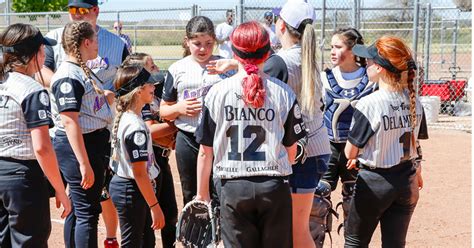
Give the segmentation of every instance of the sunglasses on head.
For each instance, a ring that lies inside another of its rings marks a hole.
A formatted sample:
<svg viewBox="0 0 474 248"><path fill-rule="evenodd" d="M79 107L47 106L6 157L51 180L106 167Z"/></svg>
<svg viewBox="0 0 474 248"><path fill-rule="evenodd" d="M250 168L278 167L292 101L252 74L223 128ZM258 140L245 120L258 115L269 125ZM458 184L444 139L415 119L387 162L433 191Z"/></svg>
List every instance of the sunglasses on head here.
<svg viewBox="0 0 474 248"><path fill-rule="evenodd" d="M90 13L90 9L89 8L77 7L69 7L69 13L73 15L79 14L80 15L85 15L89 13Z"/></svg>

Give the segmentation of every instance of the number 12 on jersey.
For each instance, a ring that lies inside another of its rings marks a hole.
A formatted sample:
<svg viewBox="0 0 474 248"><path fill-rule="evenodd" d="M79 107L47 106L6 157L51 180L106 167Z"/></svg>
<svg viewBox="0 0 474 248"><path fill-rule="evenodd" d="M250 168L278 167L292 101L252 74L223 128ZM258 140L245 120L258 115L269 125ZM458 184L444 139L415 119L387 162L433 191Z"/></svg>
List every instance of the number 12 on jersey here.
<svg viewBox="0 0 474 248"><path fill-rule="evenodd" d="M228 160L239 161L265 161L265 151L257 151L261 145L265 142L266 137L266 133L265 129L260 126L256 125L250 125L246 126L243 130L243 134L239 134L239 125L233 125L226 131L226 136L230 138L230 146L231 150L228 154ZM253 133L257 136L254 139L243 152L243 157L241 152L239 152L239 143L240 137L247 138L251 138Z"/></svg>

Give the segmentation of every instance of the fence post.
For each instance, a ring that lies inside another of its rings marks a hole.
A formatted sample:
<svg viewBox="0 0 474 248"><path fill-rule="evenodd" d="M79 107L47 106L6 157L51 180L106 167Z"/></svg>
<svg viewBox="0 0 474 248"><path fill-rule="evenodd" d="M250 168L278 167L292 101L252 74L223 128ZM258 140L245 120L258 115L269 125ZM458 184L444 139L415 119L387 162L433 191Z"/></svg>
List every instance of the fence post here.
<svg viewBox="0 0 474 248"><path fill-rule="evenodd" d="M198 9L197 11L198 7L196 4L193 4L192 7L192 17L194 17L198 15Z"/></svg>
<svg viewBox="0 0 474 248"><path fill-rule="evenodd" d="M338 14L337 10L338 9L334 10L333 25L333 31L335 32L337 28L337 14Z"/></svg>
<svg viewBox="0 0 474 248"><path fill-rule="evenodd" d="M351 23L352 27L357 28L356 24L356 20L357 4L357 0L353 0L353 3L351 17Z"/></svg>
<svg viewBox="0 0 474 248"><path fill-rule="evenodd" d="M234 18L233 27L235 27L233 28L238 27L236 26L240 24L238 18L240 12L239 10L239 6L237 5L235 6L234 7Z"/></svg>
<svg viewBox="0 0 474 248"><path fill-rule="evenodd" d="M419 0L415 0L414 4L413 31L412 43L413 41L412 48L415 61L416 62L417 60L418 44L419 20L419 10L420 12L419 4Z"/></svg>
<svg viewBox="0 0 474 248"><path fill-rule="evenodd" d="M454 67L452 71L453 75L452 75L454 80L456 78L457 66L457 47L458 37L459 17L459 13L458 11L458 16L455 21L454 24L453 34L452 43L453 41L452 48L452 67Z"/></svg>
<svg viewBox="0 0 474 248"><path fill-rule="evenodd" d="M430 63L430 54L431 34L431 16L432 12L431 5L429 2L426 6L425 27L425 32L424 53L425 54L424 61L424 80L425 82L429 79L429 75L430 67L429 69Z"/></svg>
<svg viewBox="0 0 474 248"><path fill-rule="evenodd" d="M324 67L324 50L325 36L326 14L326 0L322 0L322 14L321 29L320 48L320 60L321 58L320 65L320 66L321 71Z"/></svg>
<svg viewBox="0 0 474 248"><path fill-rule="evenodd" d="M116 19L117 23L120 23L120 11L117 11L117 21ZM115 30L116 34L120 33L119 32L118 30L119 29Z"/></svg>
<svg viewBox="0 0 474 248"><path fill-rule="evenodd" d="M47 34L50 30L50 16L48 13L46 16L46 26L47 32L46 32Z"/></svg>
<svg viewBox="0 0 474 248"><path fill-rule="evenodd" d="M440 40L441 58L441 65L442 69L445 63L444 54L445 38L446 32L445 19L443 18L441 19L440 36Z"/></svg>
<svg viewBox="0 0 474 248"><path fill-rule="evenodd" d="M138 41L137 34L137 25L132 26L134 27L134 42L133 40L134 44L134 51L135 53L139 52L137 50L137 39Z"/></svg>
<svg viewBox="0 0 474 248"><path fill-rule="evenodd" d="M244 0L240 0L239 7L240 11L239 12L238 24L240 24L244 22L245 8L244 3L245 5L244 1L245 2Z"/></svg>
<svg viewBox="0 0 474 248"><path fill-rule="evenodd" d="M10 24L10 0L6 0L5 3L5 13L7 14L6 17L6 23L8 27Z"/></svg>
<svg viewBox="0 0 474 248"><path fill-rule="evenodd" d="M356 17L356 24L357 29L360 29L361 27L361 14L362 16L361 9L361 0L356 0L357 4Z"/></svg>
<svg viewBox="0 0 474 248"><path fill-rule="evenodd" d="M419 4L419 0L415 0L414 5L413 34L412 42L413 42L412 46L413 56L414 59L416 64L418 65L418 59L417 55L418 51L418 46L419 18L419 10L420 12ZM417 94L418 93L419 85L419 80L415 80L417 81L415 90ZM415 74L416 72L415 79L419 79L419 70L416 70Z"/></svg>

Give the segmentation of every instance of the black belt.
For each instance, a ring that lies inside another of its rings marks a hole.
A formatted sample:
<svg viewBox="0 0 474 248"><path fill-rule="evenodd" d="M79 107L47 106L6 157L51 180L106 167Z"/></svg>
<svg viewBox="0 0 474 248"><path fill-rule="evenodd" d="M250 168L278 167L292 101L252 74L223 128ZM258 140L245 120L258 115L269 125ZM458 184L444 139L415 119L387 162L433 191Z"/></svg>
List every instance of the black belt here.
<svg viewBox="0 0 474 248"><path fill-rule="evenodd" d="M407 160L403 161L398 164L388 168L382 168L371 166L366 165L359 163L358 164L358 168L376 172L385 172L383 173L390 172L395 172L403 170L407 168L408 167L412 167L413 165L413 161L411 160Z"/></svg>

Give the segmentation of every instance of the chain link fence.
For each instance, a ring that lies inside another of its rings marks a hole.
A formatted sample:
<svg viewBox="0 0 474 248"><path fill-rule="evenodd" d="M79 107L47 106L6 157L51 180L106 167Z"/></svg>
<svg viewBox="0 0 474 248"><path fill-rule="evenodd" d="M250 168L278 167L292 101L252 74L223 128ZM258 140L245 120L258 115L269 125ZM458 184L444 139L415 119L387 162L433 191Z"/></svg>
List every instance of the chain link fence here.
<svg viewBox="0 0 474 248"><path fill-rule="evenodd" d="M451 0L439 0L435 1L421 0L404 1L404 0L371 2L366 0L336 1L317 0L308 0L315 8L317 18L313 24L318 37L320 69L331 67L330 58L330 44L332 33L338 28L350 26L358 28L364 37L365 43L370 44L383 35L394 35L404 38L416 55L419 67L423 69L420 77L418 91L432 127L467 130L471 129L470 117L471 113L471 86L468 82L471 78L471 59L472 13L463 11L455 6ZM246 21L255 20L263 22L264 12L275 11L284 4L286 0L239 0L225 8L216 8L209 6L192 5L179 7L142 10L102 11L99 16L98 24L112 32L116 32L113 28L114 22L120 20L123 24L122 33L129 35L132 41L134 52L144 52L152 55L161 69L167 69L170 64L182 57L182 45L186 23L192 16L201 15L209 17L216 25L225 21L225 14L228 9L234 10L235 16L234 26ZM47 13L20 13L0 14L0 28L4 28L10 23L22 22L37 25L44 33L63 26L70 20L67 12L49 12Z"/></svg>

